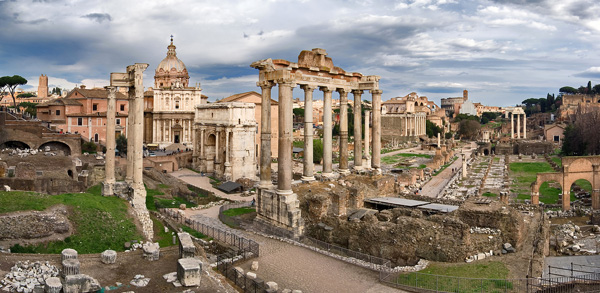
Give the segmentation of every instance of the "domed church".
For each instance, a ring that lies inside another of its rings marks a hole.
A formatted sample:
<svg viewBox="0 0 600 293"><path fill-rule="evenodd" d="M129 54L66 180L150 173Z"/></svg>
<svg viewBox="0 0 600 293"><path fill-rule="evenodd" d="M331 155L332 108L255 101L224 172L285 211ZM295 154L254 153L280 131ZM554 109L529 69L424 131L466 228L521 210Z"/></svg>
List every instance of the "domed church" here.
<svg viewBox="0 0 600 293"><path fill-rule="evenodd" d="M176 47L173 43L173 39L171 35L171 42L167 49L167 56L160 62L155 71L154 81L154 88L149 89L145 94L145 142L161 148L166 148L174 144L173 149L193 148L193 127L195 111L195 105L207 103L207 97L202 95L199 83L189 88L189 75L185 65L177 56Z"/></svg>

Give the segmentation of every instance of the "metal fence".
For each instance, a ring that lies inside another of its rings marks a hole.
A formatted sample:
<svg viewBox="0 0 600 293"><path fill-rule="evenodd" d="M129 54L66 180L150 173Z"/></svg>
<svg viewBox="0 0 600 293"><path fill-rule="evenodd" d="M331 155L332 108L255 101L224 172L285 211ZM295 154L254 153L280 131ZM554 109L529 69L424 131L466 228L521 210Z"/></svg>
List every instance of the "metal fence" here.
<svg viewBox="0 0 600 293"><path fill-rule="evenodd" d="M186 225L193 229L218 241L230 245L235 246L238 250L252 253L253 256L258 257L259 255L259 244L253 240L243 237L222 229L216 227L210 226L195 220L181 216L177 211L170 209L160 209L160 212L167 215L178 222L178 223Z"/></svg>
<svg viewBox="0 0 600 293"><path fill-rule="evenodd" d="M507 279L491 279L469 278L435 275L414 272L407 274L390 274L379 280L387 285L416 292L522 292L540 292L551 293L584 292L600 292L600 273L595 273L584 275L569 277L541 278Z"/></svg>
<svg viewBox="0 0 600 293"><path fill-rule="evenodd" d="M233 217L228 216L223 214L223 212L227 210L241 208L254 206L253 205L251 201L247 201L245 202L235 203L222 205L219 209L219 220L227 225L227 226L232 227L236 227L240 226L240 223Z"/></svg>
<svg viewBox="0 0 600 293"><path fill-rule="evenodd" d="M250 278L245 274L240 273L234 268L236 262L241 260L245 260L245 258L240 258L240 256L244 257L244 253L229 252L229 253L222 254L217 256L217 269L226 277L234 283L234 284L245 292L259 293L265 292L266 287L264 281L259 278Z"/></svg>

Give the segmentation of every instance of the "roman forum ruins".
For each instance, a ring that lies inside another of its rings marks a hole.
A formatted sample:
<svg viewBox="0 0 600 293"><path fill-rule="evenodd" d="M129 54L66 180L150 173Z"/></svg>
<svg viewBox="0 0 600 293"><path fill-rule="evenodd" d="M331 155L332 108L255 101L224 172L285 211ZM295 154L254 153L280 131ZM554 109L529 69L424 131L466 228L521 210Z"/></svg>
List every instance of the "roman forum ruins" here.
<svg viewBox="0 0 600 293"><path fill-rule="evenodd" d="M143 73L149 64L137 63L127 67L127 73L111 73L110 80L110 86L106 88L109 92L108 97L107 120L107 151L105 161L105 166L106 178L103 183L102 194L105 196L112 196L116 194L120 196L124 196L119 190L128 189L127 199L131 202L135 213L142 226L143 232L147 239L151 240L153 236L153 224L146 206L146 192L143 180L143 142L144 100ZM132 130L127 143L127 170L125 184L117 183L115 179L115 135L116 95L117 87L127 87L129 96L129 112L128 127Z"/></svg>
<svg viewBox="0 0 600 293"><path fill-rule="evenodd" d="M365 76L360 73L349 73L334 65L324 49L315 48L311 51L306 50L301 52L296 63L280 59L266 59L252 63L251 67L259 69L259 80L257 84L262 90L260 181L257 205L257 222L273 227L283 228L279 230L295 238L303 234L303 223L296 194L292 190L292 151L293 133L292 96L293 90L298 84L304 90L305 100L305 116L304 135L305 143L304 168L302 180L306 182L314 181L312 101L314 89L323 91L324 107L323 128L324 132L323 143L323 178L336 178L332 165L332 92L338 92L340 99L340 137L339 174L350 174L348 159L348 120L347 115L348 93L352 93L355 101L360 101L364 90L369 90L372 95L372 141L372 161L370 166L365 164L362 157L361 142L357 139L354 145L355 161L354 170L371 169L377 174L381 173L380 159L381 147L381 96L382 92L379 88L379 76ZM278 97L279 133L277 187L273 188L271 180L271 132L270 117L271 89L278 84ZM354 121L361 121L361 103L354 102ZM361 123L354 123L354 138L361 138ZM365 147L364 153L367 157L370 151Z"/></svg>

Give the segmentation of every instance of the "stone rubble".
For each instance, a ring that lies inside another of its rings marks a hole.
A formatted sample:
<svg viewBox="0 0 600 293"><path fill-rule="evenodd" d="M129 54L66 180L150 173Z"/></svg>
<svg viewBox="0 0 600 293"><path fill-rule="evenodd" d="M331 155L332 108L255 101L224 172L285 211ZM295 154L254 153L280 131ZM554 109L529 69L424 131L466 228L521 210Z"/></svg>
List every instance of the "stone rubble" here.
<svg viewBox="0 0 600 293"><path fill-rule="evenodd" d="M42 288L45 284L45 280L51 277L55 277L59 275L59 271L57 267L51 265L47 262L35 261L37 262L21 261L15 264L0 282L1 289L8 292L12 291L29 293L33 292L35 287Z"/></svg>
<svg viewBox="0 0 600 293"><path fill-rule="evenodd" d="M150 278L147 278L143 275L136 275L133 280L130 281L130 284L137 287L143 287L147 286L150 280Z"/></svg>
<svg viewBox="0 0 600 293"><path fill-rule="evenodd" d="M475 226L470 228L470 233L473 234L486 234L499 235L501 234L501 230L499 229L490 228L486 227L479 227Z"/></svg>

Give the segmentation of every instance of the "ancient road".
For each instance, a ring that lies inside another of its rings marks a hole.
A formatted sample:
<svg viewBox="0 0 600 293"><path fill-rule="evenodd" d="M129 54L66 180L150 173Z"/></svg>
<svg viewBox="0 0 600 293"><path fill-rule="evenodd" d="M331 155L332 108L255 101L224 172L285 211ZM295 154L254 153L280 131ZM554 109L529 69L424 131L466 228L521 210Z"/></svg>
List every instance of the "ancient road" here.
<svg viewBox="0 0 600 293"><path fill-rule="evenodd" d="M434 198L441 196L443 190L448 182L456 172L459 172L462 167L462 159L460 155L461 152L465 152L467 159L476 148L476 143L472 142L468 145L459 150L455 151L455 153L458 157L458 159L436 176L433 176L430 181L425 184L422 188L421 195ZM454 168L454 172L452 171Z"/></svg>

